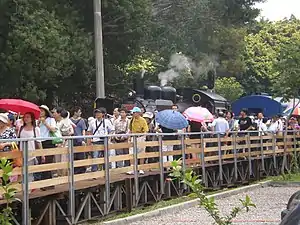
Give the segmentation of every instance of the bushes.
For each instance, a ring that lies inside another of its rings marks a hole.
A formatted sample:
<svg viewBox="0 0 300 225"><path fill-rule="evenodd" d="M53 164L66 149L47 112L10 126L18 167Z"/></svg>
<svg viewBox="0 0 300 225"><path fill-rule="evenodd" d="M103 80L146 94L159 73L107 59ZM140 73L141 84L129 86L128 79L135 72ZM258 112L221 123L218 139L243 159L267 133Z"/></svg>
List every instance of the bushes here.
<svg viewBox="0 0 300 225"><path fill-rule="evenodd" d="M13 168L12 163L8 160L4 158L3 157L0 161L0 168L3 172L2 177L2 183L0 187L1 192L3 192L2 197L5 201L6 203L3 210L1 211L0 216L0 224L3 225L12 225L12 222L11 224L13 214L12 209L10 206L10 202L11 204L15 199L16 201L15 195L17 190L16 189L12 187L12 183L10 183L10 177L12 174Z"/></svg>

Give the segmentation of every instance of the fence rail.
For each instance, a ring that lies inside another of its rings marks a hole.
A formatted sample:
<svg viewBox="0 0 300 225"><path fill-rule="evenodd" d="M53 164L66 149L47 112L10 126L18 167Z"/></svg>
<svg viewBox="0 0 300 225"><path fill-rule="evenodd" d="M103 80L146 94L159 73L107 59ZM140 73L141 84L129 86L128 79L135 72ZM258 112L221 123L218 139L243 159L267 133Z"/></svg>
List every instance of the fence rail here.
<svg viewBox="0 0 300 225"><path fill-rule="evenodd" d="M146 134L153 140L147 141L139 141L139 135L129 135L129 141L121 143L113 143L112 137L125 135L110 135L102 137L104 141L102 145L95 145L73 146L74 139L80 137L64 137L65 143L67 147L60 147L27 151L29 141L40 141L40 138L26 139L18 139L24 150L21 152L0 152L0 158L14 159L23 157L23 167L14 167L12 175L21 177L18 182L13 183L13 187L17 189L19 193L18 196L23 200L23 220L22 224L29 225L31 221L28 212L30 207L29 203L29 199L44 196L48 192L36 191L31 191L43 188L55 187L51 193L55 193L56 189L69 192L70 209L69 224L76 224L75 205L75 190L88 188L91 184L84 181L98 180L98 184L104 184L106 191L105 204L110 204L110 184L116 181L125 177L127 172L134 171L135 198L138 198L139 184L139 170L150 171L157 171L160 176L161 184L164 182L164 171L170 169L172 159L179 159L184 169L190 167L199 167L202 171L202 178L205 185L208 186L208 178L204 176L206 168L213 165L218 167L221 183L223 179L223 169L224 163L230 163L234 164L234 171L233 175L236 179L238 175L237 163L241 160L248 160L250 173L253 170L251 160L256 159L261 160L263 168L266 157L275 161L278 155L285 157L300 151L300 136L299 131L290 131L280 136L273 134L263 135L257 132L232 132L229 137L224 137L220 134L204 133L160 134ZM33 157L51 157L56 158L56 161L37 165L30 165L26 162ZM87 158L78 160L74 160L74 156L79 153L91 153L103 150L104 154L102 158ZM51 172L59 175L49 179L29 181L29 175L36 174L43 172ZM76 174L74 172L75 168L89 167L93 165L98 165L100 169L92 172ZM116 155L116 151L132 149L131 153ZM133 164L116 167L121 161L123 163L130 160ZM172 136L177 140L164 140ZM15 140L0 140L0 142L17 141ZM161 187L161 193L164 193L163 184ZM195 138L195 134L198 135L195 139L190 139L189 136ZM85 138L91 138L94 136L86 136ZM0 178L4 173L0 171ZM122 178L120 178L120 174L124 174ZM94 181L93 185L98 185Z"/></svg>

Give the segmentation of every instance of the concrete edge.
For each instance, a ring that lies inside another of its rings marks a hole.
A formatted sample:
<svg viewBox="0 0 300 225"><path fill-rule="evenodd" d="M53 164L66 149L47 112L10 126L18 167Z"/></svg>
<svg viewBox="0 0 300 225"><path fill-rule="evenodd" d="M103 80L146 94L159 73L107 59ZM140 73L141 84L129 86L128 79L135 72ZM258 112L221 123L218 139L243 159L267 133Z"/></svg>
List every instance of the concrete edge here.
<svg viewBox="0 0 300 225"><path fill-rule="evenodd" d="M135 222L155 216L159 216L164 214L173 213L178 211L196 206L199 202L199 199L194 199L196 200L192 200L177 204L174 205L161 208L148 212L127 217L114 220L110 221L104 222L101 224L108 225L126 225L126 224ZM210 195L207 197L213 197L216 199L220 199L224 198L241 193L259 188L268 187L273 182L271 181L265 181L259 183L234 189L232 190L222 192Z"/></svg>
<svg viewBox="0 0 300 225"><path fill-rule="evenodd" d="M269 184L269 186L274 187L300 187L300 182L294 181L271 181Z"/></svg>

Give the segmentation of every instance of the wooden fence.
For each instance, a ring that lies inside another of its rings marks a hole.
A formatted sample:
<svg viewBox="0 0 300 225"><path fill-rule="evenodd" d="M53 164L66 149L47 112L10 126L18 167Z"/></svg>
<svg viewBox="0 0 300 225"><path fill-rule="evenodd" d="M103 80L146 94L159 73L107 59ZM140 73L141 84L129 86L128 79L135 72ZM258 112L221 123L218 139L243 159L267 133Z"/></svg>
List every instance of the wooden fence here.
<svg viewBox="0 0 300 225"><path fill-rule="evenodd" d="M163 162L163 156L172 156L176 159L180 160L184 169L190 167L197 167L202 168L202 174L206 167L213 165L217 165L220 169L224 163L235 163L240 160L249 160L250 165L252 159L256 159L275 158L279 155L285 156L299 152L300 148L299 144L300 136L298 132L289 132L286 136L268 135L259 135L257 132L244 134L232 133L229 138L222 137L216 134L199 134L199 139L189 139L189 134L176 134L177 140L163 140L166 135L162 134L152 134L155 140L139 142L137 140L137 136L133 135L130 142L118 143L110 143L111 136L105 137L104 145L73 146L74 137L66 138L69 147L61 147L31 151L17 152L0 152L0 158L4 157L8 159L23 158L23 167L14 167L12 176L19 175L19 181L12 184L19 192L18 196L23 200L23 214L29 207L29 199L41 197L61 192L70 191L70 199L74 198L74 191L83 189L102 184L107 186L116 181L126 179L126 172L134 171L136 180L140 175L136 171L141 170L147 172L156 170L159 175L171 167L171 161ZM29 158L37 157L56 156L62 156L67 155L68 160L29 166L25 163ZM68 170L67 174L49 179L28 182L28 174L32 174L44 172L51 172L54 174L61 170ZM96 151L104 151L104 157L100 158L88 158L80 160L73 160L76 153L90 153ZM89 167L92 165L99 165L104 169L93 172L89 172L78 174L74 174L74 169L80 167ZM120 168L110 168L111 163L130 160L134 163L129 166L124 166ZM133 149L133 154L115 155L109 154L117 149ZM173 151L163 151L164 146L173 146ZM42 191L40 189L54 186L54 189ZM146 152L137 152L139 148L145 148ZM23 140L22 144L26 147L28 142ZM0 171L0 178L4 173ZM190 155L197 156L191 159ZM144 164L138 163L145 160ZM23 223L26 225L30 223Z"/></svg>
<svg viewBox="0 0 300 225"><path fill-rule="evenodd" d="M137 165L137 169L147 171L152 170L157 170L170 167L170 162L165 162L161 164L159 158L163 156L179 156L176 158L185 158L184 155L193 154L197 155L197 159L187 159L183 160L186 167L195 166L204 166L211 163L215 163L221 160L231 160L244 158L273 156L279 154L296 152L300 150L298 143L298 139L300 139L300 135L294 133L293 135L281 136L255 136L247 135L240 137L234 134L228 138L221 138L219 137L209 138L189 139L185 136L180 140L165 141L163 140L139 142L136 147L139 148L157 148L157 152L144 152L135 154L131 154L112 156L108 156L108 162L105 161L105 157L101 158L91 158L73 161L73 169L79 167L88 167L95 164L104 166L102 168L109 168L104 164L108 163L139 159L146 160L152 158L157 158L157 162ZM28 158L37 157L70 155L70 153L89 153L95 151L107 151L134 148L133 142L119 143L108 143L107 146L103 145L94 145L73 147L71 138L69 140L70 147L64 147L29 151ZM28 174L52 171L54 173L58 170L70 170L70 161L64 162L56 162L52 163L28 166ZM55 186L69 183L69 175L57 177L50 179L35 181L29 183L29 190L35 189L39 189L51 186ZM106 174L105 169L99 171L73 175L76 182L93 179L105 179ZM135 165L125 167L109 169L110 176L122 174L135 170ZM4 158L10 159L23 157L22 152L0 152L0 158ZM12 175L17 175L22 176L22 168L15 167ZM167 151L162 151L162 146L172 146L179 150ZM21 191L22 187L20 183L16 183L14 187ZM0 177L2 177L2 171L0 171Z"/></svg>

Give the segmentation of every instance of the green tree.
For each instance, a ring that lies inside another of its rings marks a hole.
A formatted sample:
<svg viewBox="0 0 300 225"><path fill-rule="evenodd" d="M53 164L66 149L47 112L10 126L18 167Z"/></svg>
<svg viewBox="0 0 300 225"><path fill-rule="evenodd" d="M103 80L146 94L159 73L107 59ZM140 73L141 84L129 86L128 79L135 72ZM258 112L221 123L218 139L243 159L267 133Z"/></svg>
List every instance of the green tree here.
<svg viewBox="0 0 300 225"><path fill-rule="evenodd" d="M155 50L145 49L145 37L151 33L151 21L152 5L150 0L102 0L102 7L103 32L104 52L104 62L106 94L107 96L111 95L115 97L123 97L128 88L132 88L132 77L134 74L133 70L127 71L128 67L139 67L139 62L138 58L143 58L143 60L152 61L152 54L156 54ZM93 0L81 1L83 0L74 0L71 4L78 10L83 17L84 23L81 25L89 32L94 32L94 27ZM94 79L90 86L90 90L95 91ZM93 46L89 49L93 51ZM95 65L93 61L91 65Z"/></svg>
<svg viewBox="0 0 300 225"><path fill-rule="evenodd" d="M273 88L275 93L279 96L283 96L286 99L298 98L300 94L300 85L299 87L300 81L300 32L292 36L288 44L287 43L281 48L277 63L274 68L278 71L277 77L275 75Z"/></svg>
<svg viewBox="0 0 300 225"><path fill-rule="evenodd" d="M151 49L157 49L161 54L163 58L168 59L170 55L175 53L180 52L189 57L197 64L209 58L218 65L216 69L219 76L234 76L245 71L245 66L243 58L244 40L247 24L252 24L259 12L254 6L256 2L262 2L259 0L244 0L240 1L210 0L190 0L186 1L180 0L175 1L155 1L153 10L154 14L153 18L152 35L148 44ZM201 70L197 70L198 76L194 77L193 83L191 77L192 76L180 77L178 83L185 86L190 86L191 82L195 86L200 87L205 86L207 78L207 68Z"/></svg>
<svg viewBox="0 0 300 225"><path fill-rule="evenodd" d="M223 76L233 75L242 73L245 68L241 51L244 45L245 24L251 24L258 13L257 9L252 7L258 0L227 1L223 0L178 0L174 1L142 0L102 0L102 10L104 45L104 61L106 94L122 97L131 84L132 76L141 65L149 67L144 77L150 82L156 82L158 73L167 69L169 57L176 52L181 52L198 63L208 58L215 59L219 66L217 72ZM20 97L37 102L52 104L54 99L57 104L65 104L69 106L76 104L91 106L91 102L95 96L95 73L93 33L94 27L93 0L82 1L78 0L71 1L63 0L22 0L18 1L6 0L0 0L0 78L5 81L0 86L2 97ZM195 81L191 81L190 76L181 83L203 86L206 78L204 68Z"/></svg>
<svg viewBox="0 0 300 225"><path fill-rule="evenodd" d="M217 78L215 84L215 89L216 93L217 93L224 97L229 101L232 102L236 100L243 95L244 91L244 90L241 84L233 77L224 77L222 78Z"/></svg>
<svg viewBox="0 0 300 225"><path fill-rule="evenodd" d="M278 79L278 75L283 72L276 66L280 57L280 53L282 48L293 40L298 40L300 29L299 30L300 21L293 17L290 19L276 22L262 21L253 32L246 36L245 41L246 41L245 54L246 72L239 76L237 76L238 80L248 92L266 92L273 93L273 84Z"/></svg>
<svg viewBox="0 0 300 225"><path fill-rule="evenodd" d="M1 92L3 97L20 97L37 102L45 101L50 105L56 96L67 96L74 94L74 90L84 89L90 79L89 75L92 74L91 60L93 59L91 35L78 27L78 12L71 8L65 15L65 18L61 18L54 10L55 4L50 11L44 1L35 0L31 1L24 0L17 2L14 6L15 12L10 14L8 22L9 29L0 56L0 73L1 79L6 81L0 87Z"/></svg>
<svg viewBox="0 0 300 225"><path fill-rule="evenodd" d="M87 103L91 106L90 101L95 98L95 83L93 29L93 0L84 1L30 0L13 1L9 0L2 0L0 12L0 78L5 81L0 86L2 97L21 97L36 102L52 104L54 100L57 104L64 104L69 107L75 104L83 104ZM122 90L126 88L128 79L123 82L124 70L128 64L140 54L143 38L148 33L149 27L147 22L151 12L151 6L150 1L103 1L104 62L106 78L105 82L107 94L121 94Z"/></svg>

